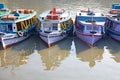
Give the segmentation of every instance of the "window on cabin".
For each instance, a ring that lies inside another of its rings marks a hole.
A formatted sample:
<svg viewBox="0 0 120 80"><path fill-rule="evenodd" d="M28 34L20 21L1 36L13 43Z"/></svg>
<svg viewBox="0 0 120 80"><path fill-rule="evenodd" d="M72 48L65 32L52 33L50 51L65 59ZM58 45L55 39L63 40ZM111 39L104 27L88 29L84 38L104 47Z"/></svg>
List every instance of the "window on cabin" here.
<svg viewBox="0 0 120 80"><path fill-rule="evenodd" d="M22 27L19 21L16 25L17 25L17 29L18 31L22 30Z"/></svg>
<svg viewBox="0 0 120 80"><path fill-rule="evenodd" d="M98 30L98 27L96 26L87 26L87 30Z"/></svg>
<svg viewBox="0 0 120 80"><path fill-rule="evenodd" d="M53 30L58 30L58 24L57 23L53 23L52 31Z"/></svg>
<svg viewBox="0 0 120 80"><path fill-rule="evenodd" d="M9 24L8 26L8 30L11 31L12 31L12 24Z"/></svg>
<svg viewBox="0 0 120 80"><path fill-rule="evenodd" d="M26 29L27 23L27 21L23 21L24 24L23 29Z"/></svg>
<svg viewBox="0 0 120 80"><path fill-rule="evenodd" d="M2 27L1 25L1 30L2 32L6 32L6 26L4 24Z"/></svg>
<svg viewBox="0 0 120 80"><path fill-rule="evenodd" d="M87 26L87 30L92 30L92 26Z"/></svg>
<svg viewBox="0 0 120 80"><path fill-rule="evenodd" d="M44 31L51 31L52 29L52 28L50 23L44 23L43 25L44 27Z"/></svg>
<svg viewBox="0 0 120 80"><path fill-rule="evenodd" d="M12 24L8 24L8 28L7 31L10 32L12 31Z"/></svg>
<svg viewBox="0 0 120 80"><path fill-rule="evenodd" d="M98 26L93 26L93 30L98 30Z"/></svg>

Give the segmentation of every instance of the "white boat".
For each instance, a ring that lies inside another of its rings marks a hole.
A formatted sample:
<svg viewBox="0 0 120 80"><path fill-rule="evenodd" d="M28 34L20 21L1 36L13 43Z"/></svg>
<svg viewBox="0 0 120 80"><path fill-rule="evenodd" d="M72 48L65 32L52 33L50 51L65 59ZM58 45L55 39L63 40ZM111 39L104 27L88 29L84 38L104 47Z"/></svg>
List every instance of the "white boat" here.
<svg viewBox="0 0 120 80"><path fill-rule="evenodd" d="M0 40L4 49L8 47L9 46L22 41L26 39L31 35L31 31L37 24L37 22L36 11L28 9L16 9L12 11L10 11L12 12L6 15L2 14L4 15L0 17Z"/></svg>
<svg viewBox="0 0 120 80"><path fill-rule="evenodd" d="M69 34L73 34L73 22L71 16L71 12L69 10L59 9L53 8L52 10L48 10L39 15L38 20L39 20L38 23L38 30L40 38L46 43L47 43L48 47L49 47L57 42L62 40L68 36Z"/></svg>
<svg viewBox="0 0 120 80"><path fill-rule="evenodd" d="M99 13L91 11L89 9L87 10L82 10L78 12L77 12L75 21L75 25L76 31L75 32L78 38L79 38L90 46L94 46L95 42L96 42L101 39L104 33L105 33L104 30L105 19L106 17L101 13Z"/></svg>

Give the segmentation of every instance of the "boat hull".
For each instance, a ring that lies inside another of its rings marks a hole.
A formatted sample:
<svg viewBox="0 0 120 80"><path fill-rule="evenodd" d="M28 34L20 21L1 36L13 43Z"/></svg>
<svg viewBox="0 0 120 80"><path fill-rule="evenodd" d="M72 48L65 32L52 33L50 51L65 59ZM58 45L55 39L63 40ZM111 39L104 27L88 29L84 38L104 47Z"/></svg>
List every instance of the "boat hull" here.
<svg viewBox="0 0 120 80"><path fill-rule="evenodd" d="M56 43L62 40L67 37L67 34L61 35L62 34L56 35L52 34L54 35L51 35L47 34L49 35L44 35L40 33L40 37L48 46L49 47L50 47Z"/></svg>
<svg viewBox="0 0 120 80"><path fill-rule="evenodd" d="M102 35L89 34L79 33L81 32L76 31L75 34L76 32L76 36L86 43L90 46L94 46L95 43L102 38Z"/></svg>
<svg viewBox="0 0 120 80"><path fill-rule="evenodd" d="M31 25L31 29L29 29L28 33L26 35L14 37L12 38L5 38L1 36L0 39L0 40L2 44L3 49L6 49L8 47L23 41L29 37L33 34L33 31L36 25L37 25L37 21L34 25ZM16 32L16 34L17 34L17 33Z"/></svg>
<svg viewBox="0 0 120 80"><path fill-rule="evenodd" d="M5 39L1 37L1 42L4 49L6 49L8 47L20 42L28 38L29 36L30 38L30 34L26 36L17 37L9 39Z"/></svg>
<svg viewBox="0 0 120 80"><path fill-rule="evenodd" d="M119 41L120 41L120 36L115 35L111 34L111 37L116 40Z"/></svg>

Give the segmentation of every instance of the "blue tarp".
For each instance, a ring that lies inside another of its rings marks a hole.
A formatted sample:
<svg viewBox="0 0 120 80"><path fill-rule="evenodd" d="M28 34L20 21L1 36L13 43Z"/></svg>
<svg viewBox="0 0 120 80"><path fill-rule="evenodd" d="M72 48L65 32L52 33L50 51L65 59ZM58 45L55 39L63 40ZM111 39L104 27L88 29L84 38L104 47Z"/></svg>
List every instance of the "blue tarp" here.
<svg viewBox="0 0 120 80"><path fill-rule="evenodd" d="M120 9L120 4L112 4L112 9Z"/></svg>
<svg viewBox="0 0 120 80"><path fill-rule="evenodd" d="M0 9L6 8L6 5L4 3L0 3Z"/></svg>
<svg viewBox="0 0 120 80"><path fill-rule="evenodd" d="M77 16L78 20L83 21L89 21L93 20L97 22L104 22L106 18L104 17L96 17L92 16L94 17L88 16L78 16L78 18Z"/></svg>

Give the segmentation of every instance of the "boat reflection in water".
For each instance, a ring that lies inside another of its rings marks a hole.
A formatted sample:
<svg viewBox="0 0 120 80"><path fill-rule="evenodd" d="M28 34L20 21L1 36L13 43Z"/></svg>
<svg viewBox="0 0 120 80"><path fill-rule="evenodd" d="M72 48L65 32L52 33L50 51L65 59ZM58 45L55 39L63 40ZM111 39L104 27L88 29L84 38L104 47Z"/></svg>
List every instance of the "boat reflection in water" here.
<svg viewBox="0 0 120 80"><path fill-rule="evenodd" d="M0 59L1 65L1 67L7 68L11 66L13 67L11 68L18 67L27 63L28 57L27 56L33 51L29 50L25 50L19 51L12 50L10 47L9 49L1 51L0 53L0 57L1 61Z"/></svg>
<svg viewBox="0 0 120 80"><path fill-rule="evenodd" d="M95 47L93 47L87 50L77 54L77 57L80 58L81 61L85 62L89 62L89 67L94 67L96 63L96 61L102 60L103 58L102 54L103 56L103 50L101 48L101 50Z"/></svg>
<svg viewBox="0 0 120 80"><path fill-rule="evenodd" d="M72 38L68 38L66 39L63 41L62 41L56 45L46 49L38 51L39 55L40 53L41 59L45 67L45 70L53 70L58 67L59 67L62 61L66 59L69 55L70 47L72 44Z"/></svg>
<svg viewBox="0 0 120 80"><path fill-rule="evenodd" d="M112 58L118 63L120 63L120 52L117 53L111 55L115 56Z"/></svg>
<svg viewBox="0 0 120 80"><path fill-rule="evenodd" d="M80 61L87 62L89 63L89 67L94 67L96 65L96 61L98 61L98 62L103 59L103 52L104 50L96 47L91 47L91 48L84 45L84 43L81 42L81 44L79 44L80 41L78 41L78 38L75 39L75 45L76 45L76 56L77 56L77 58L79 58L80 59ZM79 44L79 45L78 45Z"/></svg>
<svg viewBox="0 0 120 80"><path fill-rule="evenodd" d="M117 61L115 62L120 63L120 43L115 41L114 41L113 45L111 46L113 47L109 46L110 48L110 52L112 57L111 58L115 60L113 61ZM117 45L114 45L115 44Z"/></svg>
<svg viewBox="0 0 120 80"><path fill-rule="evenodd" d="M22 65L27 64L29 55L31 55L33 52L35 46L34 42L35 44L35 40L32 38L36 38L36 36L34 36L30 37L27 41L21 42L21 44L17 44L8 48L9 49L1 50L0 51L0 57L1 61L0 59L1 65L1 67L8 68L11 66L14 67L20 67ZM30 45L27 45L28 44Z"/></svg>

